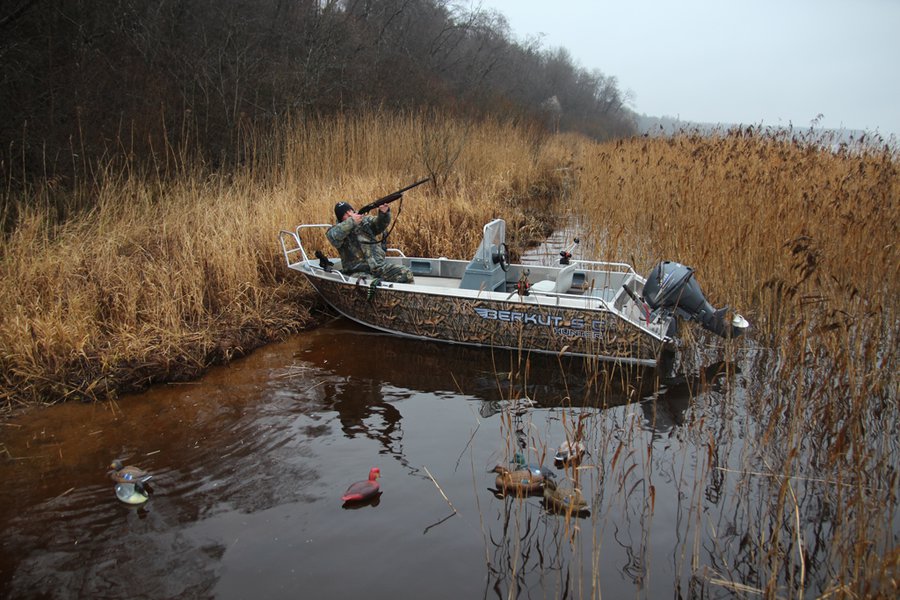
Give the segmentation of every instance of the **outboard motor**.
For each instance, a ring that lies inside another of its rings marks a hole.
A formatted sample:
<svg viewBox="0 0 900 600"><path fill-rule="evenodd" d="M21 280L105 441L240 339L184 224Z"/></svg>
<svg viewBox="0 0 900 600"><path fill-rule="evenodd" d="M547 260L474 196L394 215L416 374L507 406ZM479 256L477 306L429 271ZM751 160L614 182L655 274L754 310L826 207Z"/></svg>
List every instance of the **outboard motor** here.
<svg viewBox="0 0 900 600"><path fill-rule="evenodd" d="M728 307L717 310L707 301L699 285L693 276L693 269L677 262L665 261L658 264L648 275L643 291L644 299L650 308L657 312L674 313L686 319L696 321L706 329L722 337L735 337L744 333L749 327L749 323L741 315L735 314L729 323L725 318Z"/></svg>

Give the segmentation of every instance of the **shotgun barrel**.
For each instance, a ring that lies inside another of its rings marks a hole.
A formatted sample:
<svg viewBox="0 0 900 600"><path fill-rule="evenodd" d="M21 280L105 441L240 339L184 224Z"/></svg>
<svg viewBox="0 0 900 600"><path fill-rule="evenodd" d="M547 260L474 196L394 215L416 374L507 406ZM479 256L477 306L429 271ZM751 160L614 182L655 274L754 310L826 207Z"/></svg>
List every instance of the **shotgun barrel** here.
<svg viewBox="0 0 900 600"><path fill-rule="evenodd" d="M401 198L403 193L409 190L425 183L430 180L430 177L421 180L365 205L355 212L362 214L368 212L385 204L388 204Z"/></svg>

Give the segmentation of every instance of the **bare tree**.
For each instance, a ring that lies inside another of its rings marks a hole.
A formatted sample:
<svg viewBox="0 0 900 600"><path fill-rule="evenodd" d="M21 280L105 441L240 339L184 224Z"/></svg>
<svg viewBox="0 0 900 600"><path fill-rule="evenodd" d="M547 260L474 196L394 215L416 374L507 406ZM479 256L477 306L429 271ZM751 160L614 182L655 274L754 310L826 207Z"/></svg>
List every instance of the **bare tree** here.
<svg viewBox="0 0 900 600"><path fill-rule="evenodd" d="M0 11L0 164L8 181L30 176L70 179L83 176L93 158L117 156L136 161L159 160L160 152L188 148L207 157L215 165L241 160L240 131L249 124L267 124L292 114L326 114L369 107L431 110L470 117L491 113L553 129L576 129L598 137L629 133L624 97L615 78L580 68L565 49L543 50L539 39L515 42L505 18L497 12L463 6L450 0L111 0L100 4L90 0L11 0ZM439 180L452 165L463 141L441 131L423 132L422 155ZM548 117L546 101L553 96L564 109Z"/></svg>

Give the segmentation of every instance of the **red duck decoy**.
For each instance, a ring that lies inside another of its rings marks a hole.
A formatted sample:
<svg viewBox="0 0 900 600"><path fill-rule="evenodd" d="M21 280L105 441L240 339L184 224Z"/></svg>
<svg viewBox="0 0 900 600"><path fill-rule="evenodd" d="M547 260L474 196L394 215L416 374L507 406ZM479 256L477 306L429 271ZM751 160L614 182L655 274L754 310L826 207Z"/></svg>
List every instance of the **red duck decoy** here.
<svg viewBox="0 0 900 600"><path fill-rule="evenodd" d="M380 487L377 480L380 476L380 469L376 467L370 470L368 480L356 482L350 485L342 497L342 502L361 502L371 499L379 493Z"/></svg>

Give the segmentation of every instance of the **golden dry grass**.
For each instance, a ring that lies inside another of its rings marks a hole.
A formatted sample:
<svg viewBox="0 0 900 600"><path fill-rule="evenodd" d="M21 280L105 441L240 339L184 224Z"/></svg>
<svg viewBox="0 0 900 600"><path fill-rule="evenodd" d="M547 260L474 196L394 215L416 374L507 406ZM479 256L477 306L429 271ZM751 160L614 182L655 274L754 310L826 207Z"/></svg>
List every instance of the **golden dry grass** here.
<svg viewBox="0 0 900 600"><path fill-rule="evenodd" d="M331 222L334 202L348 198L359 205L430 174L439 175L440 186L423 185L405 199L407 215L398 221L391 242L413 253L454 254L458 248L476 247L483 222L508 211L508 206L547 205L549 194L539 195L531 186L556 186L560 181L553 170L566 158L561 144L539 143L525 128L489 121L474 124L436 115L378 114L291 123L268 133L246 131L244 143L245 168L232 173L214 173L174 150L161 159L157 173L141 174L107 165L95 168L91 184L76 194L93 195L91 211L58 226L51 225L50 184L38 188L28 197L7 200L38 208L24 209L14 232L2 242L0 337L0 406L11 407L73 399L100 399L160 381L194 377L209 365L306 326L314 299L300 279L287 274L276 233L302 222ZM527 234L535 221L522 210L511 220L511 233Z"/></svg>
<svg viewBox="0 0 900 600"><path fill-rule="evenodd" d="M712 138L684 135L669 139L646 139L601 146L585 153L578 195L584 212L607 233L605 246L611 255L635 255L639 270L645 272L655 261L665 257L698 267L700 280L713 283L720 296L755 311L768 334L777 331L786 314L780 303L797 296L820 293L833 310L850 309L861 300L872 309L872 300L896 296L900 253L896 243L900 218L900 168L895 154L888 150L834 153L813 144L749 130Z"/></svg>

